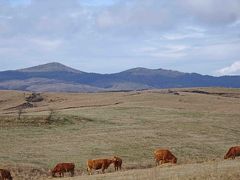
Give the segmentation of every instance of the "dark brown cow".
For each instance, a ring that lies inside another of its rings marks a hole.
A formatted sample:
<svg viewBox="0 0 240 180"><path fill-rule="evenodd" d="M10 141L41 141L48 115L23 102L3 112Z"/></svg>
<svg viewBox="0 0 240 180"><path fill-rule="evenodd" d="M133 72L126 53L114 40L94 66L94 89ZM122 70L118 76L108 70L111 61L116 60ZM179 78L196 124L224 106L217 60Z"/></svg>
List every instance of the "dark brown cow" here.
<svg viewBox="0 0 240 180"><path fill-rule="evenodd" d="M0 180L12 180L13 179L11 175L10 171L4 169L0 169Z"/></svg>
<svg viewBox="0 0 240 180"><path fill-rule="evenodd" d="M114 161L114 165L115 171L118 171L119 168L121 171L122 163L122 159L116 156L113 157L113 158L115 162Z"/></svg>
<svg viewBox="0 0 240 180"><path fill-rule="evenodd" d="M61 177L64 176L64 172L70 172L72 177L73 175L74 177L74 172L75 164L73 163L58 163L52 171L51 169L52 177L55 177L55 174L58 173L59 173L60 178Z"/></svg>
<svg viewBox="0 0 240 180"><path fill-rule="evenodd" d="M234 146L236 147L231 147L228 151L224 157L224 159L226 159L230 158L235 159L236 156L240 156L240 146Z"/></svg>
<svg viewBox="0 0 240 180"><path fill-rule="evenodd" d="M87 163L87 170L90 175L92 174L92 170L95 169L93 170L97 170L101 169L103 174L106 168L107 169L111 164L115 162L115 160L113 159L95 159L93 160L88 160Z"/></svg>
<svg viewBox="0 0 240 180"><path fill-rule="evenodd" d="M160 163L161 164L166 163L170 163L168 162L176 164L177 163L177 159L169 150L165 149L159 149L154 151L154 156L156 164L157 165L159 165L159 161Z"/></svg>

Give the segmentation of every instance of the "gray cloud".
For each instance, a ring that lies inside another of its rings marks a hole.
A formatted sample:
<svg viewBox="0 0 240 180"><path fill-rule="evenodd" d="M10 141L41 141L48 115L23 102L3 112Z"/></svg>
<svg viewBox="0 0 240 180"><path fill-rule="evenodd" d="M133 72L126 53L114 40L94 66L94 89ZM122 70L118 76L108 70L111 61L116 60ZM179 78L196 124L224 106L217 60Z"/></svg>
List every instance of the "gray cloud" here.
<svg viewBox="0 0 240 180"><path fill-rule="evenodd" d="M137 32L158 31L162 29L167 29L173 27L175 24L174 20L175 12L169 10L174 7L171 3L166 3L166 0L161 1L147 0L149 1L143 0L134 0L132 1L123 1L111 7L104 9L97 15L96 19L96 23L99 28L105 30L121 31L125 33L127 32L132 33L132 31Z"/></svg>
<svg viewBox="0 0 240 180"><path fill-rule="evenodd" d="M211 27L216 26L224 25L233 23L240 19L240 1L236 0L227 0L229 1L223 0L193 0L195 1L189 0L177 0L178 3L181 8L186 11L186 15L188 15L200 22L204 24L206 24Z"/></svg>
<svg viewBox="0 0 240 180"><path fill-rule="evenodd" d="M156 0L135 0L131 1L122 1L109 8L104 9L97 17L97 25L105 30L108 29L121 30L125 29L126 30L132 29L133 30L141 30L143 31L148 30L163 31L180 28L188 24L198 24L205 25L212 28L226 25L234 23L240 19L240 1L236 0L225 1L225 0L176 0L170 1L164 0L160 1Z"/></svg>
<svg viewBox="0 0 240 180"><path fill-rule="evenodd" d="M234 60L239 59L240 43L239 44L240 36L239 30L240 26L240 0L171 0L133 0L129 1L125 0L103 0L100 4L93 1L79 0L23 0L11 0L11 2L6 0L0 0L0 61L2 69L11 69L44 63L50 61L58 61L73 66L77 65L79 69L87 71L106 72L111 72L123 70L129 67L142 66L154 68L169 68L187 71L195 71L205 73L214 73L216 69L220 69L225 66L234 62ZM209 63L209 68L196 69L196 67L200 67Z"/></svg>

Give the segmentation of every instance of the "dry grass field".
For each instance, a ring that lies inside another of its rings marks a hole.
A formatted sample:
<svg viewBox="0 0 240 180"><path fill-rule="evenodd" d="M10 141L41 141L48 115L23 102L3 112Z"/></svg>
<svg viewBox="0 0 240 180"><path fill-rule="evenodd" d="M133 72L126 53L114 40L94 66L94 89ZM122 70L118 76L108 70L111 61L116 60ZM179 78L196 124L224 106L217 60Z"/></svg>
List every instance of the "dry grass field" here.
<svg viewBox="0 0 240 180"><path fill-rule="evenodd" d="M177 179L240 179L240 160L222 160L229 147L240 144L240 89L204 88L192 89L157 90L133 92L83 93L41 93L44 101L32 103L34 107L23 109L19 120L18 117L18 109L14 108L25 102L25 97L29 96L30 92L10 91L0 91L0 168L7 168L11 170L15 179L49 179L48 169L52 167L58 162L75 162L77 171L76 177L68 179ZM111 156L117 155L123 158L123 171L115 173L112 167L107 170L108 174L91 176L86 175L86 159ZM158 147L169 148L178 158L178 165L172 166L154 167L153 152Z"/></svg>

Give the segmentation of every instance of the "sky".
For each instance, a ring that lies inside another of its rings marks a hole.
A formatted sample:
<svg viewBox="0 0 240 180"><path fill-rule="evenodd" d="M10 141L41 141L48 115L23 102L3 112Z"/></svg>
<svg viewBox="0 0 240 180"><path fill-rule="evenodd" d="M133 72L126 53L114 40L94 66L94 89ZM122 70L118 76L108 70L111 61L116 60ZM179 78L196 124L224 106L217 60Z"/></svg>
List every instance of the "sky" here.
<svg viewBox="0 0 240 180"><path fill-rule="evenodd" d="M130 68L141 67L156 69L160 68L218 76L227 75L240 75L240 0L118 0L0 0L0 71L18 69L53 62L59 62L85 72L108 73L119 72Z"/></svg>

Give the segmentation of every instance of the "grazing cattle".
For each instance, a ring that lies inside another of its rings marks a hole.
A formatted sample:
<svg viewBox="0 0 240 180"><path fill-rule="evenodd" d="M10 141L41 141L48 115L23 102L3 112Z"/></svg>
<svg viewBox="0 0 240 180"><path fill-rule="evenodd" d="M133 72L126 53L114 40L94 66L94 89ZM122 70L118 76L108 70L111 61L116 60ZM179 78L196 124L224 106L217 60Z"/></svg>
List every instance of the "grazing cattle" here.
<svg viewBox="0 0 240 180"><path fill-rule="evenodd" d="M51 169L52 177L55 177L55 174L58 173L59 173L60 178L61 177L64 176L64 172L70 172L72 177L73 175L74 177L74 172L75 164L73 163L58 163L52 171Z"/></svg>
<svg viewBox="0 0 240 180"><path fill-rule="evenodd" d="M169 150L165 149L159 149L154 151L154 156L156 164L157 165L159 165L159 161L160 163L161 164L166 163L170 163L168 162L176 164L177 163L177 159Z"/></svg>
<svg viewBox="0 0 240 180"><path fill-rule="evenodd" d="M0 169L0 180L12 180L13 179L11 175L10 171L4 169Z"/></svg>
<svg viewBox="0 0 240 180"><path fill-rule="evenodd" d="M113 159L95 159L93 160L88 160L87 163L87 170L90 175L92 174L92 170L95 169L93 170L97 170L101 169L103 174L106 168L107 169L111 164L115 162L115 160Z"/></svg>
<svg viewBox="0 0 240 180"><path fill-rule="evenodd" d="M113 157L113 158L115 162L114 161L114 166L116 172L119 168L121 171L122 163L122 159L116 156Z"/></svg>
<svg viewBox="0 0 240 180"><path fill-rule="evenodd" d="M240 146L234 146L236 147L231 147L228 151L224 157L224 159L226 159L230 158L235 159L236 156L240 156Z"/></svg>

